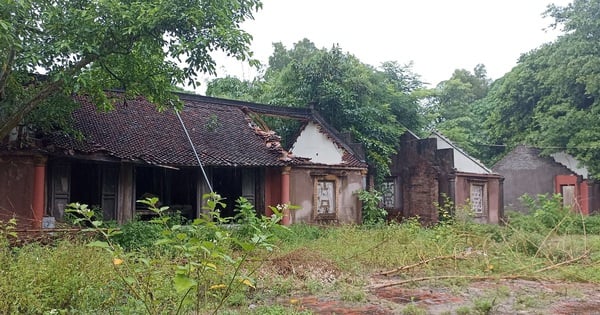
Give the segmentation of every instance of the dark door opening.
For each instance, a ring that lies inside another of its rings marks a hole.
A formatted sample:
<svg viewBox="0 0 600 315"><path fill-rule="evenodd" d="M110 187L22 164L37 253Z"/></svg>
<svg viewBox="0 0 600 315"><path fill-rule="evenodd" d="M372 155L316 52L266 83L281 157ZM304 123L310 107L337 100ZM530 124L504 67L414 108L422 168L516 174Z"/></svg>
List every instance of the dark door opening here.
<svg viewBox="0 0 600 315"><path fill-rule="evenodd" d="M70 181L71 185L70 196L70 202L78 202L83 204L87 204L90 208L101 208L101 193L100 186L101 182L99 165L98 164L75 161L71 165L71 175Z"/></svg>
<svg viewBox="0 0 600 315"><path fill-rule="evenodd" d="M186 218L192 219L196 211L196 195L196 173L195 169L182 169L180 170L154 167L136 167L135 172L135 196L137 201L149 197L157 197L159 200L159 205L169 206L171 211L177 211ZM145 205L136 202L136 211L140 214L147 214Z"/></svg>
<svg viewBox="0 0 600 315"><path fill-rule="evenodd" d="M225 199L223 200L226 205L225 209L220 207L221 217L233 217L235 214L235 202L242 194L242 173L240 169L236 168L215 168L213 174L213 190L218 194Z"/></svg>

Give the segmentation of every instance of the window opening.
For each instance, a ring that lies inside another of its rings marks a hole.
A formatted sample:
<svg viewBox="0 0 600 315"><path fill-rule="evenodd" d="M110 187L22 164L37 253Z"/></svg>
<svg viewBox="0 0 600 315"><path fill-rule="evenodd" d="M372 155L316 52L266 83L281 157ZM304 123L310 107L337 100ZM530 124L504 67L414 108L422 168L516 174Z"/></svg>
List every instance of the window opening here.
<svg viewBox="0 0 600 315"><path fill-rule="evenodd" d="M561 185L561 192L562 196L563 204L564 207L574 209L576 205L575 185Z"/></svg>
<svg viewBox="0 0 600 315"><path fill-rule="evenodd" d="M470 198L471 206L475 214L483 214L485 209L485 198L484 194L485 190L485 186L482 184L471 184L470 189Z"/></svg>
<svg viewBox="0 0 600 315"><path fill-rule="evenodd" d="M317 184L317 214L319 215L336 214L336 201L335 186L335 182L330 180L319 180Z"/></svg>
<svg viewBox="0 0 600 315"><path fill-rule="evenodd" d="M395 208L395 184L393 180L388 180L384 182L383 182L381 187L382 195L382 200L384 208Z"/></svg>

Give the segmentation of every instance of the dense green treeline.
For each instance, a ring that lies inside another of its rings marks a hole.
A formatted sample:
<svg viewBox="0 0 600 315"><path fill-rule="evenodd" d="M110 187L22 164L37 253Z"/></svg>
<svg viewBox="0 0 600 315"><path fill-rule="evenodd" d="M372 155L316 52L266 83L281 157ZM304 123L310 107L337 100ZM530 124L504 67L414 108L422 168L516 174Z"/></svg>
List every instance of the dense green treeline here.
<svg viewBox="0 0 600 315"><path fill-rule="evenodd" d="M313 106L340 131L349 131L366 145L369 161L377 166L386 164L388 154L394 151L398 136L407 128L423 135L436 128L469 153L490 165L519 143L543 148L545 154L565 150L586 164L594 176L600 175L600 126L596 123L599 119L600 77L600 21L595 17L600 10L600 0L577 0L564 7L550 5L545 14L554 19L553 27L559 28L564 32L558 39L523 54L514 68L502 77L494 81L487 76L485 65L477 65L473 70L457 69L448 79L431 88L426 87L409 65L402 65L396 62L386 62L375 68L365 64L336 45L330 49L318 48L306 38L288 49L280 43L274 44L274 51L261 75L251 81L242 81L232 77L216 79L208 84L207 95L233 98L285 106ZM275 130L287 124L275 124Z"/></svg>

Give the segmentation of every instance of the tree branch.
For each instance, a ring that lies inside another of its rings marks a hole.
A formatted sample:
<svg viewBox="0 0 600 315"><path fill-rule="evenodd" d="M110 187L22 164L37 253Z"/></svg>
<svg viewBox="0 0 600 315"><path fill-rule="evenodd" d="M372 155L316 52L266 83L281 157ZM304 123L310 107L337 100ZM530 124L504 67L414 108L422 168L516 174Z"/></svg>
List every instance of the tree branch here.
<svg viewBox="0 0 600 315"><path fill-rule="evenodd" d="M6 117L0 117L0 139L6 137L10 132L14 128L22 121L25 116L32 111L48 97L62 89L64 84L64 79L58 79L60 80L45 83L39 91L28 100L24 102L16 104L17 108L16 111L10 114ZM91 55L83 57L83 58L71 68L64 71L65 76L73 76L99 57L95 55Z"/></svg>
<svg viewBox="0 0 600 315"><path fill-rule="evenodd" d="M11 66L14 61L15 56L15 52L14 48L11 48L8 55L7 62L2 65L2 69L0 69L0 100L4 100L4 93L8 79L9 76L11 72Z"/></svg>

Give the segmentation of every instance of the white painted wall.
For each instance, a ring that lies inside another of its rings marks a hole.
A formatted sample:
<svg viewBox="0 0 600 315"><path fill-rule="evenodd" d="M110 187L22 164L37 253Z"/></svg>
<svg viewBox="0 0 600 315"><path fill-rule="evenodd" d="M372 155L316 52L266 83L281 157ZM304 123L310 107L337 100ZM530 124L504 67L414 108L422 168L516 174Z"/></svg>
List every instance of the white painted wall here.
<svg viewBox="0 0 600 315"><path fill-rule="evenodd" d="M437 139L437 149L447 149L449 148L453 150L454 164L455 169L459 172L473 173L482 174L489 174L493 173L493 172L476 159L470 156L466 153L456 147L448 140L435 134L431 136Z"/></svg>
<svg viewBox="0 0 600 315"><path fill-rule="evenodd" d="M333 165L340 164L342 163L343 151L326 135L320 131L319 126L311 122L309 122L294 143L290 151L297 157L301 157L310 158L312 162Z"/></svg>
<svg viewBox="0 0 600 315"><path fill-rule="evenodd" d="M570 170L578 175L582 176L584 179L588 179L588 171L586 167L580 165L579 161L569 154L564 152L558 152L550 155L556 162L562 164Z"/></svg>

